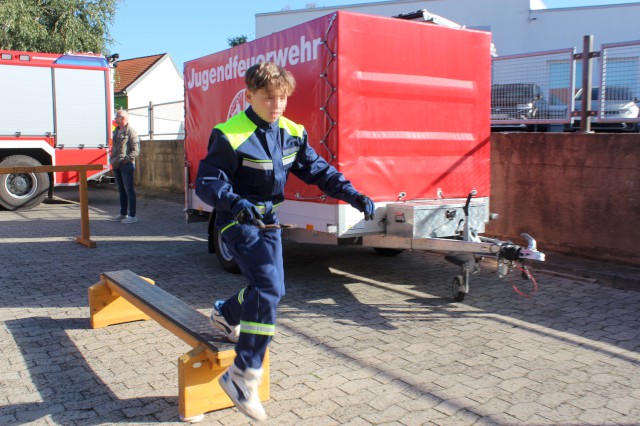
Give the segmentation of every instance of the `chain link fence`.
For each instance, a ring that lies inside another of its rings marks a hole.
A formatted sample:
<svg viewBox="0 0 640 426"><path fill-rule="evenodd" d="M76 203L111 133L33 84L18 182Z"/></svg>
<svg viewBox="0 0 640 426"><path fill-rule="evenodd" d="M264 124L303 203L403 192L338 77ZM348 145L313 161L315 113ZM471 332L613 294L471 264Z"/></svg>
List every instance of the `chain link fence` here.
<svg viewBox="0 0 640 426"><path fill-rule="evenodd" d="M491 124L494 131L503 128L519 128L529 130L580 130L580 114L584 94L582 88L582 57L573 48L551 51L496 57L492 63L492 91ZM591 126L595 129L638 131L640 121L640 41L602 44L600 52L586 52L598 63L592 65L594 78L591 90L591 103L587 109L591 118Z"/></svg>
<svg viewBox="0 0 640 426"><path fill-rule="evenodd" d="M570 108L573 90L573 49L560 50L508 56L494 58L492 64L492 84L491 117L492 125L516 126L535 130L551 123L562 123L569 122L570 116Z"/></svg>
<svg viewBox="0 0 640 426"><path fill-rule="evenodd" d="M184 139L184 101L176 101L172 102L153 104L151 101L148 106L131 108L128 109L130 123L137 131L142 140L167 139Z"/></svg>

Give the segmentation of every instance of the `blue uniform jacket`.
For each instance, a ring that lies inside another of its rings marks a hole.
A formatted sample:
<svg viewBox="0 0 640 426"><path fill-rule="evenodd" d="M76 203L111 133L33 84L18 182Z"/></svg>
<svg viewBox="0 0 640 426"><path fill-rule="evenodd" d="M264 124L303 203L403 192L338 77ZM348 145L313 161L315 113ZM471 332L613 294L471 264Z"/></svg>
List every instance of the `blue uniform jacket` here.
<svg viewBox="0 0 640 426"><path fill-rule="evenodd" d="M275 206L284 201L284 188L290 172L306 183L316 185L327 195L353 204L358 193L351 184L343 175L316 153L308 143L308 137L305 128L283 117L274 123L268 123L261 120L250 106L247 110L214 127L209 140L209 150L207 156L200 162L196 183L196 193L200 199L214 207L218 212L216 221L219 227L234 220L230 212L233 203L239 196L257 205L264 206L265 223L272 223L274 219L271 214Z"/></svg>

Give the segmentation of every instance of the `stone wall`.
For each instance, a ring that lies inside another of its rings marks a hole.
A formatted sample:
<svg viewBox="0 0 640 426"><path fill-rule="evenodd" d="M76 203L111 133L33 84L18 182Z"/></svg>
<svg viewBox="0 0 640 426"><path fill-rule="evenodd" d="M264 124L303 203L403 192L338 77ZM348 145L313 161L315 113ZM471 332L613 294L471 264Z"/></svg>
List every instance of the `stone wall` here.
<svg viewBox="0 0 640 426"><path fill-rule="evenodd" d="M141 141L141 153L136 163L135 181L137 185L147 188L184 193L184 145L183 140L155 140L153 141Z"/></svg>

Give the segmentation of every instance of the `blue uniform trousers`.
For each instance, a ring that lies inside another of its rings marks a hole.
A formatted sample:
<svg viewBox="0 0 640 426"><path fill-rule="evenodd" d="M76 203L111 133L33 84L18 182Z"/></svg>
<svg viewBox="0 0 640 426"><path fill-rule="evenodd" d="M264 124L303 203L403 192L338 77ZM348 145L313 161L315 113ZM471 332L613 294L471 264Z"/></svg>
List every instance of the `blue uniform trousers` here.
<svg viewBox="0 0 640 426"><path fill-rule="evenodd" d="M249 283L247 287L227 300L222 307L222 314L230 325L241 325L240 337L236 347L235 365L242 370L249 368L261 368L265 353L275 331L277 305L285 293L281 235L281 229L260 230L254 226L236 224L222 231L222 238Z"/></svg>

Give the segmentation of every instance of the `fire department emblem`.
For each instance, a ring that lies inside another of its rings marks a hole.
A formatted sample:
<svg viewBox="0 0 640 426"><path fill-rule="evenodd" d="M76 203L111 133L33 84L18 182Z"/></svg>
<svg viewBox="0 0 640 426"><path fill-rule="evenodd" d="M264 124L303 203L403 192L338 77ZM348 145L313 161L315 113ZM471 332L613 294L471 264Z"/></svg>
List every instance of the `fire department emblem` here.
<svg viewBox="0 0 640 426"><path fill-rule="evenodd" d="M228 111L227 119L231 118L240 112L245 110L248 105L246 101L246 89L242 89L241 91L237 93L232 101Z"/></svg>

